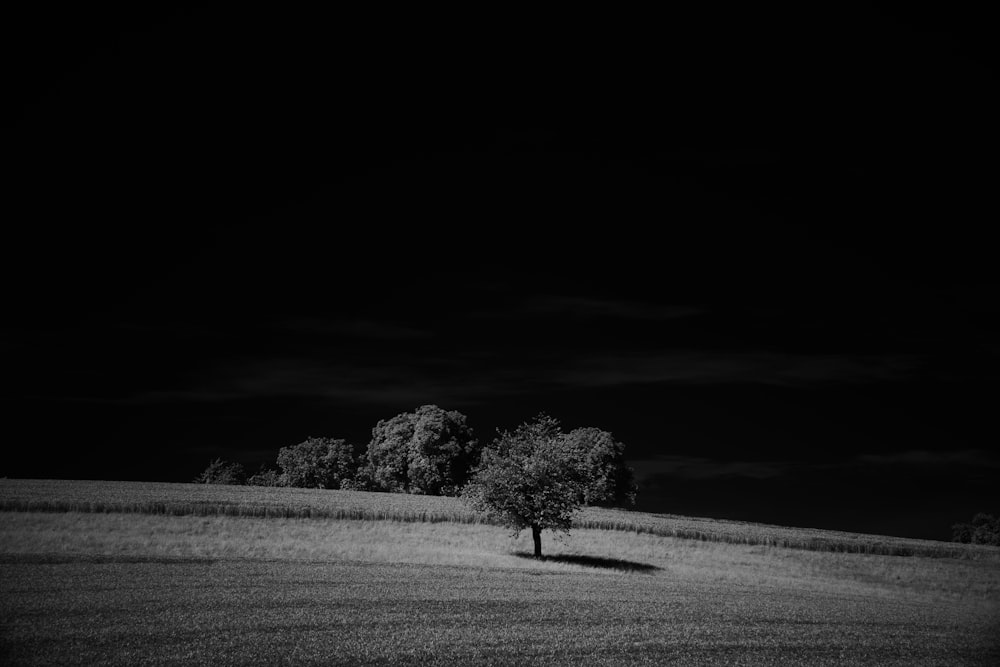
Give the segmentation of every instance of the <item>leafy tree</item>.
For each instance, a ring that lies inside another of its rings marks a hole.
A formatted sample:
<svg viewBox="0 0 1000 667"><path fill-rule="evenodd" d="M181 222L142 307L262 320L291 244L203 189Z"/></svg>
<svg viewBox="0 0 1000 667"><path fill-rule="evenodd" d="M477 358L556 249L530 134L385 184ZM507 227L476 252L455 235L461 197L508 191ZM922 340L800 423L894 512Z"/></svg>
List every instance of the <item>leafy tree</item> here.
<svg viewBox="0 0 1000 667"><path fill-rule="evenodd" d="M388 420L379 421L373 430L367 453L369 475L375 487L388 491L432 495L456 495L468 479L471 469L478 461L479 447L464 415L456 411L446 411L434 405L425 405L410 413L402 413Z"/></svg>
<svg viewBox="0 0 1000 667"><path fill-rule="evenodd" d="M204 471L193 480L195 483L212 484L235 485L243 484L245 477L245 472L244 468L240 463L226 461L220 458L216 458L215 460L211 461Z"/></svg>
<svg viewBox="0 0 1000 667"><path fill-rule="evenodd" d="M262 468L248 478L246 484L250 486L275 487L283 486L281 474L273 468L261 467Z"/></svg>
<svg viewBox="0 0 1000 667"><path fill-rule="evenodd" d="M580 507L594 480L589 476L590 466L580 455L579 445L561 431L558 420L541 413L532 421L523 423L512 432L501 432L491 445L483 451L481 464L462 493L473 508L498 519L517 533L524 529L531 529L536 559L541 557L541 530L569 532L573 515Z"/></svg>
<svg viewBox="0 0 1000 667"><path fill-rule="evenodd" d="M577 452L586 468L587 483L583 490L581 500L584 504L619 505L634 506L637 489L632 469L626 465L624 457L625 444L615 440L611 433L594 427L577 428L565 436Z"/></svg>
<svg viewBox="0 0 1000 667"><path fill-rule="evenodd" d="M282 447L279 451L277 462L281 470L281 480L284 486L311 488L336 489L340 488L343 482L352 478L358 468L353 446L341 439L310 437L303 442L293 446Z"/></svg>

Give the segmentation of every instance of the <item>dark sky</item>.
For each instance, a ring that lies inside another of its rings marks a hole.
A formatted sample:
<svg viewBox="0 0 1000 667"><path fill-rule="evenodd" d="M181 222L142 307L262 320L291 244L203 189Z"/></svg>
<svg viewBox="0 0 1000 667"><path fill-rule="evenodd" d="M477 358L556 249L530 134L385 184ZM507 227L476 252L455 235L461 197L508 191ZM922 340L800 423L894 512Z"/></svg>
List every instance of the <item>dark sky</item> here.
<svg viewBox="0 0 1000 667"><path fill-rule="evenodd" d="M428 403L462 411L483 440L544 410L570 428L598 425L623 440L641 483L639 509L946 539L952 523L996 510L1000 309L995 250L986 233L996 224L997 74L982 17L870 11L864 13L622 16L175 13L19 15L6 26L4 94L4 361L7 451L0 476L188 481L218 455L253 469L310 435L343 437L364 446L376 421Z"/></svg>

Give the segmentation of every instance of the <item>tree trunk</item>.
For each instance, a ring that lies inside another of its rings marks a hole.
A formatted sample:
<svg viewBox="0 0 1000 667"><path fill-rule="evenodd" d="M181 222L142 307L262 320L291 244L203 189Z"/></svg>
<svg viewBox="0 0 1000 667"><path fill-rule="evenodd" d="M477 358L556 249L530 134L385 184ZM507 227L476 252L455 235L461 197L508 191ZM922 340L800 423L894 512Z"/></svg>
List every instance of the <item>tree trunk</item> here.
<svg viewBox="0 0 1000 667"><path fill-rule="evenodd" d="M531 528L534 545L534 558L542 558L541 541L541 529L537 524L532 524Z"/></svg>

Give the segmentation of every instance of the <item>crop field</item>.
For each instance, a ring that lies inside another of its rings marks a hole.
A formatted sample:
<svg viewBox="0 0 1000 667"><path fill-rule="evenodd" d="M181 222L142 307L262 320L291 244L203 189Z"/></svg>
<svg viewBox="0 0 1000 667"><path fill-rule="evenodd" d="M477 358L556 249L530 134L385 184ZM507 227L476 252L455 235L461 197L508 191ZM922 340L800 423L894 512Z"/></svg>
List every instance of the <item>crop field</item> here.
<svg viewBox="0 0 1000 667"><path fill-rule="evenodd" d="M640 514L635 519L709 527L732 539L693 539L622 527L574 529L569 537L544 536L545 560L530 559L530 537L475 521L452 499L379 494L191 485L0 480L0 499L9 511L0 511L0 664L599 664L803 664L1000 665L1000 549L985 547L952 557L886 555L741 542L738 530L766 532L777 528ZM852 536L803 530L835 540ZM45 511L31 510L29 503L43 503Z"/></svg>
<svg viewBox="0 0 1000 667"><path fill-rule="evenodd" d="M811 551L664 537L648 533L581 529L558 541L545 536L546 560L528 559L529 537L514 539L501 527L477 524L119 513L1 512L0 517L0 661L4 664L609 664L808 664L991 665L1000 662L1000 565L994 560L884 556Z"/></svg>
<svg viewBox="0 0 1000 667"><path fill-rule="evenodd" d="M332 490L140 482L0 479L0 511L106 512L178 515L383 520L419 522L483 523L483 519L470 511L458 498ZM997 549L983 546L770 525L586 507L574 524L579 527L634 532L706 541L852 553L963 558L997 558Z"/></svg>

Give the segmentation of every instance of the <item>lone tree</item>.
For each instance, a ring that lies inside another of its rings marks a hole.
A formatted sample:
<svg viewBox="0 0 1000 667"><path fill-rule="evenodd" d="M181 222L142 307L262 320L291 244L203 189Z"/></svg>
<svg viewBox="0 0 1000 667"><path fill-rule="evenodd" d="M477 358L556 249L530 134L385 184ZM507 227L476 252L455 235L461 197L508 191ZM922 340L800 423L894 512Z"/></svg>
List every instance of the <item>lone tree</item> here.
<svg viewBox="0 0 1000 667"><path fill-rule="evenodd" d="M402 413L388 420L379 421L372 431L372 437L367 450L368 468L366 472L376 487L386 491L433 495L456 495L468 479L473 466L477 463L480 449L463 414L456 411L446 411L434 405L425 405L410 413Z"/></svg>
<svg viewBox="0 0 1000 667"><path fill-rule="evenodd" d="M531 528L535 558L542 557L541 532L545 529L569 533L574 513L584 504L611 498L619 485L616 469L618 455L610 456L615 466L604 465L611 449L617 452L620 448L610 435L597 429L582 429L569 434L562 433L558 420L541 413L532 421L523 423L512 432L501 432L495 441L483 451L482 462L462 494L473 508L497 519L517 532ZM592 458L586 452L597 452Z"/></svg>
<svg viewBox="0 0 1000 667"><path fill-rule="evenodd" d="M281 447L276 461L281 469L281 483L285 486L310 488L339 489L345 481L353 477L357 468L357 462L352 445L341 439L310 437L303 442L293 446Z"/></svg>

